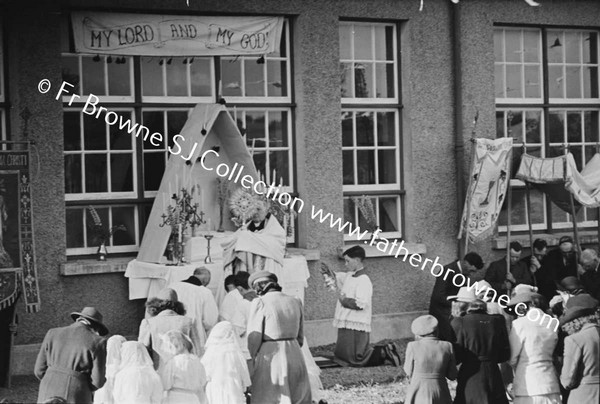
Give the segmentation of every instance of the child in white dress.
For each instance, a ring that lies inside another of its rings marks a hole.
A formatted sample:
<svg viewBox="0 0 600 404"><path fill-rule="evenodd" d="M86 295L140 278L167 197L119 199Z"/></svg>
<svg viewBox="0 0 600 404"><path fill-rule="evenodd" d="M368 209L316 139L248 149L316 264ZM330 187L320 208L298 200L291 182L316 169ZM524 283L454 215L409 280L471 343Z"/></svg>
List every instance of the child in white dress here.
<svg viewBox="0 0 600 404"><path fill-rule="evenodd" d="M237 335L232 324L226 320L215 325L208 337L202 362L206 370L208 381L206 388L206 393L209 404L246 404L244 393L251 383L247 363L239 344Z"/></svg>
<svg viewBox="0 0 600 404"><path fill-rule="evenodd" d="M121 354L121 367L115 378L113 395L115 404L160 404L163 396L163 387L160 378L154 369L152 360L147 349L142 342L135 341L131 341L122 343Z"/></svg>
<svg viewBox="0 0 600 404"><path fill-rule="evenodd" d="M191 339L179 331L173 330L166 333L163 337L162 345L167 354L173 355L166 363L161 375L166 394L162 404L207 404L206 396L204 391L207 379L204 367L199 357L193 354L193 345Z"/></svg>
<svg viewBox="0 0 600 404"><path fill-rule="evenodd" d="M114 335L107 340L107 349L106 370L105 374L106 378L106 382L103 387L97 390L94 394L94 404L113 404L114 402L113 396L114 382L115 375L119 371L121 359L121 346L126 340L122 335Z"/></svg>

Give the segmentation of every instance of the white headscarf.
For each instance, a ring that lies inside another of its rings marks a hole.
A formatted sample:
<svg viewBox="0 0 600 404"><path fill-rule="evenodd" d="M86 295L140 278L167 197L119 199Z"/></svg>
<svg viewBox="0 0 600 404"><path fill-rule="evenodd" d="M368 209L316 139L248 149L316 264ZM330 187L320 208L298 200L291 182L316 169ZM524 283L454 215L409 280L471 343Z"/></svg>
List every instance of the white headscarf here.
<svg viewBox="0 0 600 404"><path fill-rule="evenodd" d="M114 335L107 340L107 348L106 371L106 377L108 378L112 377L116 374L120 367L121 357L121 348L123 343L126 342L126 338L120 335Z"/></svg>
<svg viewBox="0 0 600 404"><path fill-rule="evenodd" d="M147 349L143 343L136 341L127 341L122 344L121 353L121 361L120 370L129 367L141 367L148 366L153 367L153 362L149 354Z"/></svg>
<svg viewBox="0 0 600 404"><path fill-rule="evenodd" d="M225 380L233 376L240 378L243 386L248 387L251 383L246 360L244 357L238 341L238 337L231 323L227 321L223 321L216 324L211 331L205 345L205 352L202 358L202 363L210 380Z"/></svg>

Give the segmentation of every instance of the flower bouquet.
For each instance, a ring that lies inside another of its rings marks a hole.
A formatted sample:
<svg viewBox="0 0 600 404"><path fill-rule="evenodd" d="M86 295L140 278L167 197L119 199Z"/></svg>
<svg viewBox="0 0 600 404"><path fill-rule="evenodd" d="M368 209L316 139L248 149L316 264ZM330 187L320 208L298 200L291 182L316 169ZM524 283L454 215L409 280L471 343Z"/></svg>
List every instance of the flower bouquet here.
<svg viewBox="0 0 600 404"><path fill-rule="evenodd" d="M326 288L333 292L337 291L337 282L335 273L324 263L321 263L321 272L324 278Z"/></svg>
<svg viewBox="0 0 600 404"><path fill-rule="evenodd" d="M99 243L98 248L98 260L104 261L107 255L106 244L111 237L118 231L126 231L126 226L122 224L120 225L109 227L104 225L95 207L90 205L87 209L92 219L91 223L88 223L88 227L93 239Z"/></svg>

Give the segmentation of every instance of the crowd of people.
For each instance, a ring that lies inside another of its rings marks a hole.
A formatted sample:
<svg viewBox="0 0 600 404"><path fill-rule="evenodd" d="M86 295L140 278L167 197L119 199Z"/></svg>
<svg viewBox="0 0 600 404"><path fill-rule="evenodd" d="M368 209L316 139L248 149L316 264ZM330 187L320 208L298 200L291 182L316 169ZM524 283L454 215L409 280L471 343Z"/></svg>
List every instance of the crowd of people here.
<svg viewBox="0 0 600 404"><path fill-rule="evenodd" d="M101 314L94 308L89 307L71 314L75 322L70 326L52 329L46 335L35 366L35 374L41 381L37 402L63 399L70 403L131 404L210 404L287 403L312 404L313 390L323 387L315 384L315 371L307 361L301 347L304 343L302 302L297 298L284 294L275 274L265 271L250 273L240 271L224 280L227 294L219 309L207 285L210 280L210 271L199 267L189 279L171 285L146 301L146 318L140 322L138 341L128 341L118 334L104 339L108 332Z"/></svg>
<svg viewBox="0 0 600 404"><path fill-rule="evenodd" d="M99 312L91 306L70 314L75 322L70 326L52 329L46 335L35 366L35 374L41 380L38 401L89 403L224 403L288 403L311 404L319 401L320 389L319 370L305 345L302 300L283 293L276 275L263 269L252 272L238 271L224 280L226 296L218 306L208 286L211 272L201 266L186 280L171 284L146 302L146 317L141 321L137 341L128 341L118 334L106 339L108 331ZM446 266L485 287L480 288L459 287L438 277L432 293L429 315L418 317L411 326L416 340L408 344L403 367L410 380L405 403L503 404L511 401L517 404L589 403L599 401L600 314L598 303L600 258L594 249L586 249L576 259L572 239L565 237L560 240L559 248L549 252L543 240L535 240L532 256L521 258L522 248L517 242L510 243L510 256L491 263L486 271L482 257L472 252ZM365 250L356 246L344 251L345 271L334 274L338 294L333 323L338 332L333 361L343 366L376 366L387 363L400 367L402 359L395 344L370 345L373 286L364 265ZM507 308L499 305L492 290L511 295ZM446 379L457 380L456 396L452 400ZM550 319L556 319L557 327L552 327Z"/></svg>
<svg viewBox="0 0 600 404"><path fill-rule="evenodd" d="M416 319L411 327L417 341L408 344L404 368L411 381L405 403L452 403L446 379L457 380L455 404L502 404L511 401L516 404L572 404L600 402L600 311L599 304L600 280L598 251L586 248L581 254L578 262L572 238L566 236L560 239L558 248L549 252L546 241L539 239L534 242L532 255L521 258L522 248L518 242L510 243L510 256L491 263L485 272L482 257L472 252L448 265L483 287L460 287L438 278L431 297L429 314ZM489 290L510 295L507 307L502 307Z"/></svg>

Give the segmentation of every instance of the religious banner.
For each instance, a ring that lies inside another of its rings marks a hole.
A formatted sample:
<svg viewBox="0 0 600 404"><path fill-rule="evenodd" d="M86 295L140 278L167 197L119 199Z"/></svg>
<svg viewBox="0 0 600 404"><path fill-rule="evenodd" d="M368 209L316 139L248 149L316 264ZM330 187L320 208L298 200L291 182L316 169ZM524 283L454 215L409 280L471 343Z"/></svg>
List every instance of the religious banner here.
<svg viewBox="0 0 600 404"><path fill-rule="evenodd" d="M512 152L512 138L502 138L498 139L476 139L474 146L473 161L469 187L461 221L459 239L466 232L471 242L477 242L492 234L494 227L499 215L506 195L510 177L510 168Z"/></svg>
<svg viewBox="0 0 600 404"><path fill-rule="evenodd" d="M35 312L39 310L40 302L35 260L31 203L31 193L29 169L30 154L28 150L15 150L11 151L0 151L0 309L12 305L19 294L19 285L24 296L27 312Z"/></svg>
<svg viewBox="0 0 600 404"><path fill-rule="evenodd" d="M86 12L73 12L71 16L76 53L123 55L170 56L263 55L279 51L279 47L284 21L283 17L250 16L238 17L198 16Z"/></svg>

